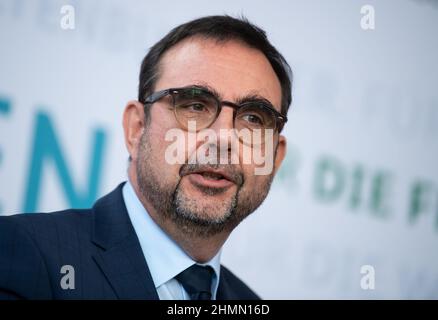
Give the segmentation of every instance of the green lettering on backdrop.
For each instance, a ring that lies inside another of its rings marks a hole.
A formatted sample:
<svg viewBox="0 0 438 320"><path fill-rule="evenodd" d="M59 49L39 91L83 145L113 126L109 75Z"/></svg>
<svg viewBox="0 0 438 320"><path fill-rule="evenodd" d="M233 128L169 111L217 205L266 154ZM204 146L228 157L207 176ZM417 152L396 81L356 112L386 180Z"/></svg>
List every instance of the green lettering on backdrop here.
<svg viewBox="0 0 438 320"><path fill-rule="evenodd" d="M389 198L390 190L390 173L383 171L379 171L373 175L371 182L371 189L370 208L372 213L379 217L384 218L388 216L390 211L387 200Z"/></svg>
<svg viewBox="0 0 438 320"><path fill-rule="evenodd" d="M315 197L318 200L326 203L345 202L350 210L355 211L361 208L365 208L371 212L374 216L381 218L385 218L389 216L390 212L388 201L391 197L391 174L384 170L376 170L375 172L368 170L361 164L350 166L344 163L332 156L325 155L320 157L316 163L313 188Z"/></svg>
<svg viewBox="0 0 438 320"><path fill-rule="evenodd" d="M430 207L430 197L432 189L432 184L428 182L424 181L415 181L411 187L409 208L409 212L408 214L410 223L414 223L418 218L422 214L426 213Z"/></svg>
<svg viewBox="0 0 438 320"><path fill-rule="evenodd" d="M351 182L351 191L349 199L349 207L353 210L359 208L361 204L362 200L363 189L364 177L364 169L362 165L357 165L353 170Z"/></svg>
<svg viewBox="0 0 438 320"><path fill-rule="evenodd" d="M36 122L33 137L33 142L32 151L29 164L24 203L24 211L29 213L34 212L38 209L38 203L42 182L43 171L51 160L54 165L60 178L60 182L65 193L68 203L70 207L79 208L89 207L97 198L103 164L102 163L106 137L105 132L100 129L95 129L93 133L93 143L91 144L90 157L87 177L88 179L86 188L75 188L73 180L69 172L67 164L62 152L61 146L57 138L56 133L51 120L48 114L43 112L38 112L36 118Z"/></svg>
<svg viewBox="0 0 438 320"><path fill-rule="evenodd" d="M340 162L336 159L332 157L326 157L324 156L317 162L315 175L314 186L314 190L316 198L320 200L329 202L337 200L341 195L344 189L345 181L345 170Z"/></svg>
<svg viewBox="0 0 438 320"><path fill-rule="evenodd" d="M0 114L1 116L5 116L9 114L11 111L11 103L9 99L5 97L1 97L0 95ZM0 149L0 165L1 165L3 157L3 152L1 148ZM3 210L2 205L0 201L0 214Z"/></svg>
<svg viewBox="0 0 438 320"><path fill-rule="evenodd" d="M8 114L11 110L11 104L9 99L2 97L0 97L0 114Z"/></svg>

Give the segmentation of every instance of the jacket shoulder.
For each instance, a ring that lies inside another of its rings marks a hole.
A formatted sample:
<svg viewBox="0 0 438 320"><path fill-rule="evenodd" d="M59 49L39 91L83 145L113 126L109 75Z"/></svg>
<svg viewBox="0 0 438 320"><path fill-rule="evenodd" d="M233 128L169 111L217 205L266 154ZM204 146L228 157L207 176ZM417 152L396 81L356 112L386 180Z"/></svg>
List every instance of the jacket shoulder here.
<svg viewBox="0 0 438 320"><path fill-rule="evenodd" d="M261 298L240 279L235 275L227 268L221 264L221 272L219 288L218 293L218 299L245 300L260 300Z"/></svg>
<svg viewBox="0 0 438 320"><path fill-rule="evenodd" d="M38 299L52 299L52 291L48 263L48 258L53 253L64 249L77 251L75 247L78 246L78 238L90 236L78 233L81 228L87 229L91 215L82 213L90 210L66 210L61 212L21 214L0 217L0 299L15 299L19 298Z"/></svg>
<svg viewBox="0 0 438 320"><path fill-rule="evenodd" d="M46 239L51 237L55 233L63 235L67 234L76 229L75 226L81 226L82 230L89 230L86 225L89 225L91 216L91 209L70 209L68 210L45 213L18 214L7 216L0 216L0 225L9 229L11 226L22 229L37 239L41 237Z"/></svg>

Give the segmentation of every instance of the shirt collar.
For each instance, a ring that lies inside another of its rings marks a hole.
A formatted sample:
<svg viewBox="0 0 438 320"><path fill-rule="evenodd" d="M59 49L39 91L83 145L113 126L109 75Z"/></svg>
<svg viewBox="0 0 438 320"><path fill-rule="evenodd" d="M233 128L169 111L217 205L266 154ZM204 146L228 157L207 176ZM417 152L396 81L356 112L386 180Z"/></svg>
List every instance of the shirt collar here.
<svg viewBox="0 0 438 320"><path fill-rule="evenodd" d="M172 240L150 216L138 198L129 180L123 187L123 197L130 219L138 238L156 288L167 282L186 269L196 263L191 257L187 255L177 243ZM213 278L213 296L216 296L219 281L220 271L220 260L221 250L211 260L206 263L199 265L208 265L213 268L215 275Z"/></svg>

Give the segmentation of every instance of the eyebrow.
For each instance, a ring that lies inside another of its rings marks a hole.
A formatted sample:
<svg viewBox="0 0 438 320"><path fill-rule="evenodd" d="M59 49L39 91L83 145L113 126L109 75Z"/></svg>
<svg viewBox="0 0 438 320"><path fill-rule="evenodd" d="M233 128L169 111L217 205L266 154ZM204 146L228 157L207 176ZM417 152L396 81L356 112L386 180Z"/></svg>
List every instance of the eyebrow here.
<svg viewBox="0 0 438 320"><path fill-rule="evenodd" d="M256 93L251 93L249 94L244 96L237 99L236 103L239 104L241 104L249 102L262 102L274 108L275 109L273 105L269 100L262 96Z"/></svg>
<svg viewBox="0 0 438 320"><path fill-rule="evenodd" d="M195 87L209 92L217 97L221 100L222 100L222 95L215 89L206 83L204 82L197 82L197 83L185 86L185 88Z"/></svg>
<svg viewBox="0 0 438 320"><path fill-rule="evenodd" d="M230 101L237 104L239 104L238 105L249 102L262 102L267 104L275 109L274 105L266 98L259 94L255 91L254 91L241 97L239 97L234 101ZM215 89L206 83L204 82L196 82L198 83L191 85L186 86L189 87L195 87L208 91L214 95L220 99L218 100L223 100L222 95Z"/></svg>

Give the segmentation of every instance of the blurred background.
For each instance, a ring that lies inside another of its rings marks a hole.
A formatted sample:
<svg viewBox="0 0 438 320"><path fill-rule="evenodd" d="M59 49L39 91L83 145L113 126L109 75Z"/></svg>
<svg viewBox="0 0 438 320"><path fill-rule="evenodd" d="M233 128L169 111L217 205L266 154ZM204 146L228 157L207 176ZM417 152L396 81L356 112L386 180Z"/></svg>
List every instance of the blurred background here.
<svg viewBox="0 0 438 320"><path fill-rule="evenodd" d="M149 48L175 26L197 17L214 14L245 15L249 20L265 29L270 39L288 60L294 72L293 101L284 133L288 139L288 155L264 204L236 229L225 246L222 255L223 262L264 298L276 299L339 298L355 299L422 298L438 298L438 1L412 0L265 1L243 0L209 2L198 0L172 1L122 1L0 0L0 216L23 212L51 211L71 207L89 207L98 198L126 179L127 153L123 140L121 117L126 101L136 98L140 63Z"/></svg>

